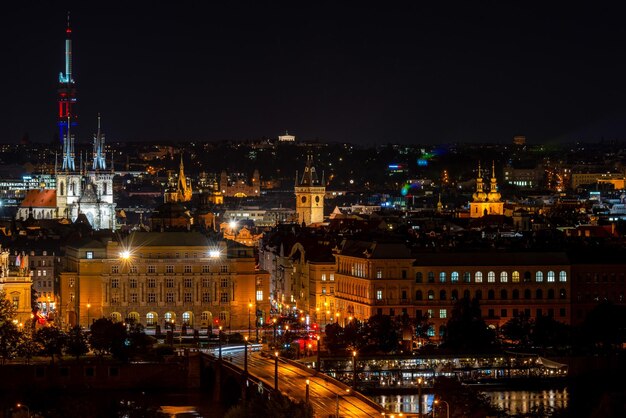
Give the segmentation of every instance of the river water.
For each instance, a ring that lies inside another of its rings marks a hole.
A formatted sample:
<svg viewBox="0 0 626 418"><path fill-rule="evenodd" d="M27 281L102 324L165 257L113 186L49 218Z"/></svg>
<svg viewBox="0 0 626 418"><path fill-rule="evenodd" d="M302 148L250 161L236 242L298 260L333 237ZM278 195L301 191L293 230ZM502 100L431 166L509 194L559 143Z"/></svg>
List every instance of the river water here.
<svg viewBox="0 0 626 418"><path fill-rule="evenodd" d="M482 391L492 402L496 406L510 413L529 412L533 407L542 406L546 408L566 408L568 404L568 398L569 394L567 388L561 388L557 389L533 390L488 390ZM417 413L417 395L377 395L372 397L375 401L379 403L390 412ZM432 394L424 394L422 402L426 407L427 411L431 411L432 403L434 399Z"/></svg>

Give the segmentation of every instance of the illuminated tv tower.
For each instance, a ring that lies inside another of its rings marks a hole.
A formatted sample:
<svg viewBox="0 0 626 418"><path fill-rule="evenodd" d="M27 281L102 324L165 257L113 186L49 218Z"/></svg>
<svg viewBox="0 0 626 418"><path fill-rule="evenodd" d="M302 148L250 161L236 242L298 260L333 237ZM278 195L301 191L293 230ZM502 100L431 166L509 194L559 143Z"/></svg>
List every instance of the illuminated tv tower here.
<svg viewBox="0 0 626 418"><path fill-rule="evenodd" d="M60 140L65 143L70 131L70 126L76 126L77 122L76 117L73 111L74 104L76 103L76 91L75 82L72 75L72 47L70 19L70 15L68 11L67 18L66 36L65 47L65 73L61 72L59 75L58 96L58 121Z"/></svg>

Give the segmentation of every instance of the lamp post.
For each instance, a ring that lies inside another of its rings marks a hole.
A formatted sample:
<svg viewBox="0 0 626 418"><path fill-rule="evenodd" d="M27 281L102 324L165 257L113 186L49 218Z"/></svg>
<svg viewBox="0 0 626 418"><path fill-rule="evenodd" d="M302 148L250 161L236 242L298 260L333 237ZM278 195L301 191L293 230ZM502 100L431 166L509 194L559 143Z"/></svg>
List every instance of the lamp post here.
<svg viewBox="0 0 626 418"><path fill-rule="evenodd" d="M308 405L310 396L309 397L310 380L308 379L306 379L306 394L305 399L306 397L306 402Z"/></svg>
<svg viewBox="0 0 626 418"><path fill-rule="evenodd" d="M353 388L357 389L356 388L357 382L356 360L356 356L357 354L356 350L353 350L352 355L353 375Z"/></svg>
<svg viewBox="0 0 626 418"><path fill-rule="evenodd" d="M90 310L91 304L89 303L88 302L86 306L87 308L87 328L90 328Z"/></svg>
<svg viewBox="0 0 626 418"><path fill-rule="evenodd" d="M336 418L339 418L339 394L337 391L336 396ZM350 391L349 387L348 389L347 387L346 392L349 393Z"/></svg>
<svg viewBox="0 0 626 418"><path fill-rule="evenodd" d="M338 325L339 321L340 313L338 312L337 311L335 315L336 317L336 322Z"/></svg>
<svg viewBox="0 0 626 418"><path fill-rule="evenodd" d="M275 351L275 367L274 386L275 390L278 391L278 358L279 352L277 351Z"/></svg>
<svg viewBox="0 0 626 418"><path fill-rule="evenodd" d="M222 358L222 348L221 339L222 325L220 325L218 331L218 335L219 353L219 359L221 362Z"/></svg>
<svg viewBox="0 0 626 418"><path fill-rule="evenodd" d="M248 307L248 338L250 338L251 334L251 310L252 306L251 302L249 302Z"/></svg>
<svg viewBox="0 0 626 418"><path fill-rule="evenodd" d="M30 418L30 411L28 406L24 404L18 403L16 405L18 409L25 408L27 411L27 417Z"/></svg>
<svg viewBox="0 0 626 418"><path fill-rule="evenodd" d="M419 376L417 381L418 383L418 417L422 418L422 378L420 377Z"/></svg>
<svg viewBox="0 0 626 418"><path fill-rule="evenodd" d="M244 375L247 375L248 373L248 347L247 349L248 341L248 337L244 337Z"/></svg>
<svg viewBox="0 0 626 418"><path fill-rule="evenodd" d="M321 365L320 362L320 335L318 335L317 338L317 354L316 369L318 373L320 370Z"/></svg>
<svg viewBox="0 0 626 418"><path fill-rule="evenodd" d="M439 402L443 402L446 406L446 417L449 418L450 416L450 411L449 404L447 401L441 400L436 399L434 402L436 406ZM433 413L434 415L434 412Z"/></svg>
<svg viewBox="0 0 626 418"><path fill-rule="evenodd" d="M274 328L273 337L273 344L276 345L276 337L277 319L275 318L272 319Z"/></svg>

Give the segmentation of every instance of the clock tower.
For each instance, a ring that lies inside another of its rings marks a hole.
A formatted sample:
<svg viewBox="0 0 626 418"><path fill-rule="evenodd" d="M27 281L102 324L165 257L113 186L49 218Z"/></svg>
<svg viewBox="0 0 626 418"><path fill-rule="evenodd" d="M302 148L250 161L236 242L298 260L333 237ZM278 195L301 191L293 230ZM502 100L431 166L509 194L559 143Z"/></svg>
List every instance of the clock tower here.
<svg viewBox="0 0 626 418"><path fill-rule="evenodd" d="M296 199L296 215L299 223L303 223L308 226L313 223L321 223L324 219L324 205L325 187L323 181L323 175L321 182L313 165L313 158L309 154L303 174L300 179L297 172L296 175L295 191Z"/></svg>

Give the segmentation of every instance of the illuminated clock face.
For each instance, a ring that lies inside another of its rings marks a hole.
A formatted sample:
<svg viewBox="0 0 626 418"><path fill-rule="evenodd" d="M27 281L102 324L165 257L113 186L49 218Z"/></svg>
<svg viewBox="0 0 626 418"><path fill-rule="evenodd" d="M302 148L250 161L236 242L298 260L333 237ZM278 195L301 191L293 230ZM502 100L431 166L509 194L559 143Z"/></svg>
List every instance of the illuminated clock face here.
<svg viewBox="0 0 626 418"><path fill-rule="evenodd" d="M315 197L315 202L318 203L319 203L320 199L320 197L318 196Z"/></svg>
<svg viewBox="0 0 626 418"><path fill-rule="evenodd" d="M301 202L304 203L306 203L307 198L305 197L307 196L302 196L301 198Z"/></svg>

